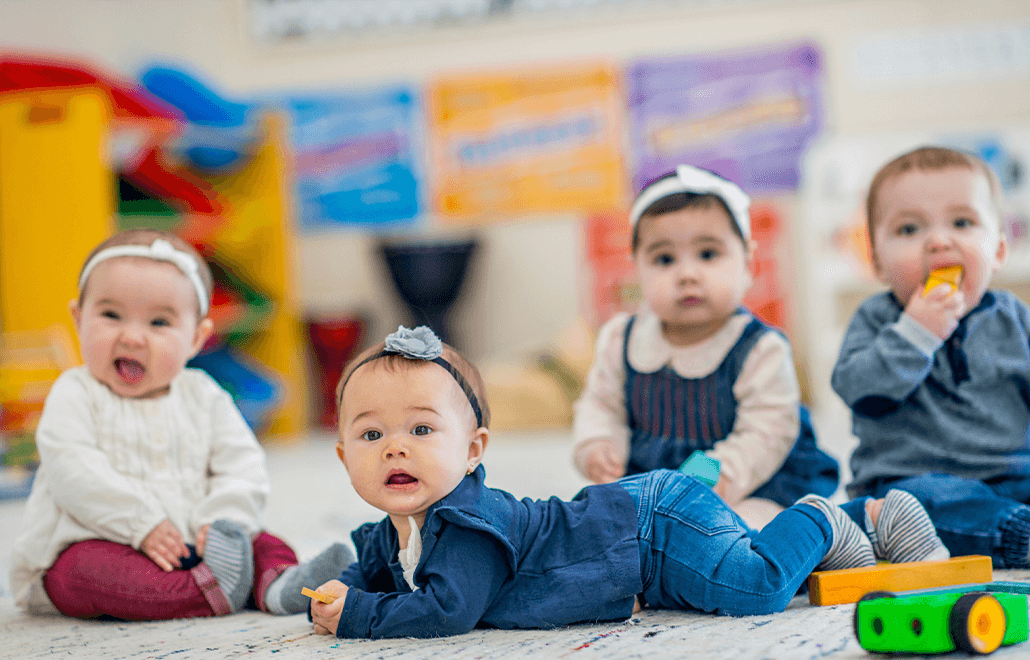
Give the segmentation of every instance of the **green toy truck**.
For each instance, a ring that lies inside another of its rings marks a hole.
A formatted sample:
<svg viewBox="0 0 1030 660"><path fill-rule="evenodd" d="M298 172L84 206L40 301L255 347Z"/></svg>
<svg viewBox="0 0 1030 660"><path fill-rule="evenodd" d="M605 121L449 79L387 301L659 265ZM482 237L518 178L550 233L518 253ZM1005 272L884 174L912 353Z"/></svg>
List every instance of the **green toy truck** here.
<svg viewBox="0 0 1030 660"><path fill-rule="evenodd" d="M868 593L856 604L854 616L854 632L859 643L865 650L878 653L943 653L960 650L973 654L989 654L1001 646L1019 643L1028 640L1028 607L1026 593L1030 585L998 582L902 595L881 591Z"/></svg>

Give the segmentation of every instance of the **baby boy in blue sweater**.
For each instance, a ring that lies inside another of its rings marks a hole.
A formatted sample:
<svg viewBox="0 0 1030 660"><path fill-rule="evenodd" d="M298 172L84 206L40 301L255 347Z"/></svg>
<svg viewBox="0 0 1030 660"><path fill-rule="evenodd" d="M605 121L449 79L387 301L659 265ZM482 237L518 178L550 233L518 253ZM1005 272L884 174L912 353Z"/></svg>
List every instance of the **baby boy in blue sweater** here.
<svg viewBox="0 0 1030 660"><path fill-rule="evenodd" d="M890 488L911 492L924 505L945 545L953 555L992 555L995 568L1029 566L1030 542L1030 309L1010 292L989 289L992 278L1008 256L1002 224L1002 192L996 176L980 158L952 149L927 146L903 155L884 166L874 178L866 201L875 271L889 289L863 302L848 327L832 378L832 386L853 412L853 431L860 443L850 459L854 478L847 491L857 499L845 507L859 506L864 496L883 497ZM956 285L927 278L943 268L962 273Z"/></svg>

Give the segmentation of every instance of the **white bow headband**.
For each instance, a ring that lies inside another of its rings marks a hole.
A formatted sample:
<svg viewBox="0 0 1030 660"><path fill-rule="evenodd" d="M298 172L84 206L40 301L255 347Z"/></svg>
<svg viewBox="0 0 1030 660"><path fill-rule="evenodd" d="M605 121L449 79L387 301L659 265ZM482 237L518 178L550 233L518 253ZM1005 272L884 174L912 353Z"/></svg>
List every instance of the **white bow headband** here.
<svg viewBox="0 0 1030 660"><path fill-rule="evenodd" d="M737 225L745 241L750 240L751 233L749 208L751 199L737 185L706 170L687 165L679 165L676 169L676 176L671 176L657 181L642 191L633 205L630 214L630 225L635 228L644 211L653 204L661 199L677 193L710 194L716 195L726 204L732 218Z"/></svg>
<svg viewBox="0 0 1030 660"><path fill-rule="evenodd" d="M198 299L201 317L206 316L209 304L207 290L199 274L199 265L193 255L183 251L178 250L167 240L158 238L150 245L122 245L110 247L100 251L91 258L82 271L79 283L79 290L82 291L91 272L100 262L113 258L130 256L147 258L172 263L189 279L195 290Z"/></svg>

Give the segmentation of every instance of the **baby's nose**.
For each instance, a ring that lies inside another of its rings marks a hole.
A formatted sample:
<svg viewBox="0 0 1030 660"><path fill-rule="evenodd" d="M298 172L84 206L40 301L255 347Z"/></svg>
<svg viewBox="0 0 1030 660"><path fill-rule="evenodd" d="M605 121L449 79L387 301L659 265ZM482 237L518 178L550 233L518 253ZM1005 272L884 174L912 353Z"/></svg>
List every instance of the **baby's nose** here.
<svg viewBox="0 0 1030 660"><path fill-rule="evenodd" d="M133 325L129 325L122 330L121 339L124 343L132 345L139 345L144 343L145 339L145 335L141 330L141 329Z"/></svg>

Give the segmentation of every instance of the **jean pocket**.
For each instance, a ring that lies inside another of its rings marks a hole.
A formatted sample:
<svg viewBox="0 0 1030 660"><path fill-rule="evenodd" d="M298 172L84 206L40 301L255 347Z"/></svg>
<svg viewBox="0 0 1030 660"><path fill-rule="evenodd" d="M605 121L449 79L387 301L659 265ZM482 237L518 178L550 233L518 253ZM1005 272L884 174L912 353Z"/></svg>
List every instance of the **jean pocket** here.
<svg viewBox="0 0 1030 660"><path fill-rule="evenodd" d="M672 519L697 531L708 536L712 536L729 532L739 532L743 530L729 506L707 486L691 477L681 474L682 478L670 480L658 498L655 510L656 515Z"/></svg>

